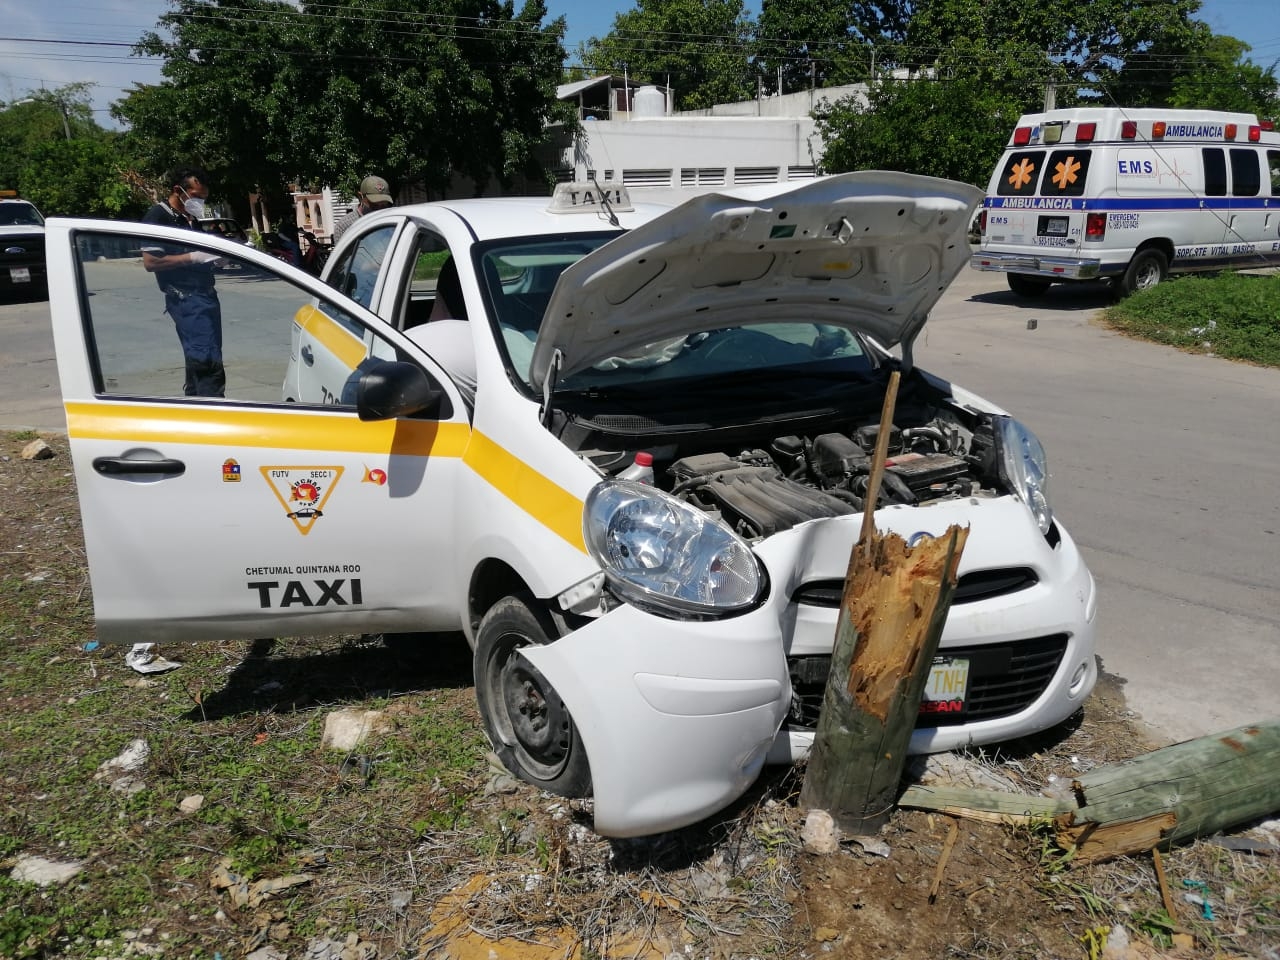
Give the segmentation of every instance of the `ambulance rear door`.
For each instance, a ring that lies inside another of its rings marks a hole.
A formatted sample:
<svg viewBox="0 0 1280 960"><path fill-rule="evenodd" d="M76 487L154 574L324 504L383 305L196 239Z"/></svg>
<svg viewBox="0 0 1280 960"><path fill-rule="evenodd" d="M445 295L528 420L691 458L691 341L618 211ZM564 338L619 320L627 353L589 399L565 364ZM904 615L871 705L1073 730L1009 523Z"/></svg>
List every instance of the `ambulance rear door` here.
<svg viewBox="0 0 1280 960"><path fill-rule="evenodd" d="M53 219L46 229L53 329L100 640L132 642L459 629L461 588L452 550L456 493L470 430L466 409L448 376L416 346L363 308L299 270L243 246L191 231L122 222ZM323 394L284 397L297 311L313 307L357 333L364 348L346 354L346 384L354 388L370 356L395 358L400 365L382 370L413 374L425 389L421 412L392 419L362 421L353 405ZM184 352L155 274L147 273L136 251L161 240L175 250L217 254L236 268L213 273L220 306L225 398L185 395Z"/></svg>
<svg viewBox="0 0 1280 960"><path fill-rule="evenodd" d="M1071 256L1080 254L1085 233L1085 192L1092 162L1092 150L1087 146L1059 145L1029 146L1007 151L997 172L988 201L987 242L983 249L1027 248L1045 256Z"/></svg>

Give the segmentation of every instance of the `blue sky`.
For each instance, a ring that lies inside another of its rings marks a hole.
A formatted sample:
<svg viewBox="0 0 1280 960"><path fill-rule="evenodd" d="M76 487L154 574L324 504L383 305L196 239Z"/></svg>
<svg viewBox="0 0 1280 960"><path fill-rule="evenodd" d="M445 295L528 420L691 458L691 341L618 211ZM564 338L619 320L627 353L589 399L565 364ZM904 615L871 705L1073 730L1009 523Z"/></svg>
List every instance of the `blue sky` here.
<svg viewBox="0 0 1280 960"><path fill-rule="evenodd" d="M159 64L128 56L128 46L143 32L154 27L158 16L168 8L164 0L0 0L0 102L19 98L31 90L82 80L96 82L94 104L100 124L113 125L105 108L132 84L158 81ZM1216 31L1243 39L1253 47L1252 60L1265 66L1280 60L1280 2L1276 0L1205 0L1199 15ZM633 0L547 0L551 17L564 15L567 23L566 47L572 52L579 42L607 33L617 12L633 8ZM759 9L756 0L747 0L748 9ZM34 40L62 41L43 45Z"/></svg>

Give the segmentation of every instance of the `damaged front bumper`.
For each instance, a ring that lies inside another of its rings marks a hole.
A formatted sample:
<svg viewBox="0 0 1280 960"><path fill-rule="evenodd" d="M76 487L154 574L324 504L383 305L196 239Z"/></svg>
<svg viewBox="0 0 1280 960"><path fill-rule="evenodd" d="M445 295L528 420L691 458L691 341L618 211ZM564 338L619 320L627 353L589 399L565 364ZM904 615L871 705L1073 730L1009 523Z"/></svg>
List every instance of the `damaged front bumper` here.
<svg viewBox="0 0 1280 960"><path fill-rule="evenodd" d="M768 571L771 589L760 606L744 614L711 622L665 619L624 604L552 644L522 651L556 688L574 716L592 768L596 830L603 835L638 836L682 827L720 810L745 792L767 762L788 762L804 756L812 742L812 730L783 727L798 706L789 663L798 657L830 655L838 608L801 601L811 584L842 583L862 519L855 515L805 523L756 543L756 553ZM1097 680L1093 654L1094 588L1092 578L1065 530L1044 538L1021 502L1006 497L942 502L931 506L881 509L876 516L878 528L905 536L941 535L951 523L972 526L959 569L960 576L1010 568L1032 572L1010 589L951 606L941 648L1016 648L1035 638L1064 637L1063 651L1038 693L1013 713L974 722L917 729L911 739L911 752L929 752L1035 733L1065 719L1077 710Z"/></svg>

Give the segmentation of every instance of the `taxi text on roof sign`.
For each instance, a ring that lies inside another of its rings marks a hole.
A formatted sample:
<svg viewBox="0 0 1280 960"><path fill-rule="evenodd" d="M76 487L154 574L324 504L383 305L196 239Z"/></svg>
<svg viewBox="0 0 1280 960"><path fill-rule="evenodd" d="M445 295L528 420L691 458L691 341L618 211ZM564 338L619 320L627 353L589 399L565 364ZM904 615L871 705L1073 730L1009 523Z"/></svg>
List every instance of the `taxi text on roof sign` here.
<svg viewBox="0 0 1280 960"><path fill-rule="evenodd" d="M606 213L608 209L621 212L629 211L633 209L627 188L620 182L611 181L600 183L569 182L557 184L548 208L549 213Z"/></svg>

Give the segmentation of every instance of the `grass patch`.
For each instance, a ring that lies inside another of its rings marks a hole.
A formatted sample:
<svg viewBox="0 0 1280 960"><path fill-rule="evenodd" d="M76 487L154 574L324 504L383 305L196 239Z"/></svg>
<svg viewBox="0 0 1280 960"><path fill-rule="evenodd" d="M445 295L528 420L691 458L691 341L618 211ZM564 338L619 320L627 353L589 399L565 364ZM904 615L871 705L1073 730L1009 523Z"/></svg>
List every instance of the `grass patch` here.
<svg viewBox="0 0 1280 960"><path fill-rule="evenodd" d="M861 854L856 846L829 858L801 854L798 770L771 770L741 802L699 824L652 838L607 841L590 832L590 802L564 800L496 775L476 712L469 648L460 636L397 637L393 646L365 637L297 638L165 646L163 655L184 665L172 673L142 677L124 665L124 647L94 646L92 603L65 440L49 437L56 458L26 462L16 456L22 437L0 433L0 868L0 960L209 959L242 957L265 946L301 958L322 940L357 960L498 955L505 960L687 956L795 958L820 955L838 934L837 956L932 960L945 956L1021 958L1094 956L1106 926L1122 921L1136 939L1161 940L1166 927L1148 863L1141 858L1085 868L1055 854L1047 821L1015 834L995 824L963 825L937 904L928 899L946 819L919 811L896 811L884 834L892 856ZM1188 960L1221 954L1263 956L1280 930L1280 863L1198 842L1167 855L1170 878L1198 878L1222 919L1210 922L1179 900L1177 921L1206 946ZM1089 699L1081 725L1009 756L1030 786L1082 756L1104 763L1130 757L1137 738L1105 691ZM342 707L384 710L392 728L346 754L319 746L327 714ZM75 878L45 887L13 878L14 865L27 856L81 865ZM131 784L99 776L100 766L135 740L145 740L150 754ZM273 889L260 902L236 900L242 884Z"/></svg>
<svg viewBox="0 0 1280 960"><path fill-rule="evenodd" d="M1107 310L1103 317L1111 327L1131 335L1193 351L1270 366L1280 366L1280 275L1264 276L1225 274L1218 277L1180 277L1136 293Z"/></svg>

